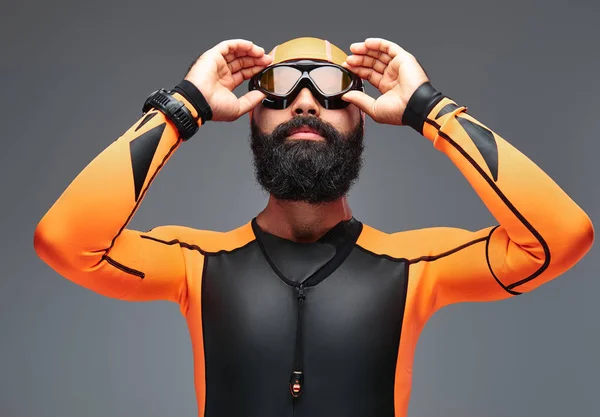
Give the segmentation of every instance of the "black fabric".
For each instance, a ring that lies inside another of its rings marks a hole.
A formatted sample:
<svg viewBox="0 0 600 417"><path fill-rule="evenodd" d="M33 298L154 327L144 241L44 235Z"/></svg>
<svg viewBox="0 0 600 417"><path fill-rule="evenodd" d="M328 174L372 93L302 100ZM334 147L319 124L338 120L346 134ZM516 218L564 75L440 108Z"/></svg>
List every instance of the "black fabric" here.
<svg viewBox="0 0 600 417"><path fill-rule="evenodd" d="M254 242L234 252L215 255L207 255L202 282L202 314L206 384L206 394L205 417L241 416L252 417L268 417L291 416L292 398L289 392L289 379L294 356L297 314L296 307L297 301L294 289L282 281L273 271L264 258L258 244Z"/></svg>
<svg viewBox="0 0 600 417"><path fill-rule="evenodd" d="M180 93L183 96L193 105L201 119L201 125L212 119L212 111L209 105L204 96L194 84L187 80L183 80L171 91Z"/></svg>
<svg viewBox="0 0 600 417"><path fill-rule="evenodd" d="M264 233L260 238L265 247L268 256L279 273L280 276L296 283L301 283L311 276L326 264L333 259L336 254L336 247L329 243L306 244L294 242L266 233Z"/></svg>
<svg viewBox="0 0 600 417"><path fill-rule="evenodd" d="M410 126L421 134L423 134L423 124L428 115L434 107L443 97L442 93L438 91L432 86L430 82L426 82L419 86L410 98L402 117L402 124L405 125Z"/></svg>
<svg viewBox="0 0 600 417"><path fill-rule="evenodd" d="M483 157L492 175L493 180L498 181L498 147L494 135L490 130L463 117L458 117L457 119L459 123L471 139Z"/></svg>
<svg viewBox="0 0 600 417"><path fill-rule="evenodd" d="M265 252L274 257L281 270L290 270L284 263L292 258L294 276L306 276L309 270L297 272L304 256L309 264L315 258L321 265L328 257L314 256L321 250L278 251L271 248L263 249L257 240L237 250L206 255L202 285L202 316L206 374L206 417L244 415L248 417L328 417L332 416L361 417L372 416L393 417L395 373L408 280L407 262L376 255L358 247L352 230L361 224L355 220L341 223L321 242L306 244L326 248L331 244L337 248L336 254L326 265L336 265L326 278L305 288L302 310L302 337L303 377L302 396L294 399L290 393L290 377L294 362L298 324L298 292L293 281L281 279L265 256ZM341 263L337 262L338 251L345 253Z"/></svg>
<svg viewBox="0 0 600 417"><path fill-rule="evenodd" d="M441 109L440 110L435 117L435 119L437 119L444 115L449 113L459 108L456 104L452 103L450 103L446 105Z"/></svg>
<svg viewBox="0 0 600 417"><path fill-rule="evenodd" d="M307 285L314 285L331 273L345 258L349 253L347 249L353 245L362 229L362 224L354 218L340 222L314 243L300 243L278 237L261 230L254 217L252 221L252 227L255 234L267 259L280 278L292 285L290 281ZM319 272L318 276L314 275Z"/></svg>
<svg viewBox="0 0 600 417"><path fill-rule="evenodd" d="M138 200L150 168L154 156L165 128L166 124L162 123L131 141L129 145L130 147L130 154L134 179L134 189L135 201Z"/></svg>
<svg viewBox="0 0 600 417"><path fill-rule="evenodd" d="M157 114L159 114L156 112L151 112L150 114L149 112L139 124L136 128L135 131L139 130L142 126L143 126Z"/></svg>
<svg viewBox="0 0 600 417"><path fill-rule="evenodd" d="M296 417L326 417L330 416L363 417L371 416L394 417L394 392L395 374L407 284L407 270L405 262L396 262L375 256L355 248L343 264L326 279L315 286L306 288L306 299L303 306L304 376L303 395L296 401Z"/></svg>

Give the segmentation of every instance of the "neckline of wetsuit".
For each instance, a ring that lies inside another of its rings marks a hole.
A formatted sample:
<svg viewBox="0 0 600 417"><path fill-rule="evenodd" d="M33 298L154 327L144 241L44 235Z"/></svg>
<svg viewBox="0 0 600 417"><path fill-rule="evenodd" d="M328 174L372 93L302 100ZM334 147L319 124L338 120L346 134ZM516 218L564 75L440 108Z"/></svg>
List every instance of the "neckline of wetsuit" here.
<svg viewBox="0 0 600 417"><path fill-rule="evenodd" d="M263 255L273 270L286 284L296 287L301 284L305 287L316 285L332 273L347 258L355 244L363 227L362 223L353 217L348 220L341 221L315 242L308 243L292 241L272 234L262 230L258 225L255 216L250 223Z"/></svg>
<svg viewBox="0 0 600 417"><path fill-rule="evenodd" d="M339 222L316 242L306 243L295 242L263 231L258 225L255 216L251 223L254 234L264 256L276 274L286 283L296 290L298 303L295 351L294 356L294 364L289 383L290 393L295 400L301 395L304 383L302 322L303 314L303 305L306 298L304 288L316 285L332 273L347 258L355 244L362 230L363 224L353 217L348 220Z"/></svg>

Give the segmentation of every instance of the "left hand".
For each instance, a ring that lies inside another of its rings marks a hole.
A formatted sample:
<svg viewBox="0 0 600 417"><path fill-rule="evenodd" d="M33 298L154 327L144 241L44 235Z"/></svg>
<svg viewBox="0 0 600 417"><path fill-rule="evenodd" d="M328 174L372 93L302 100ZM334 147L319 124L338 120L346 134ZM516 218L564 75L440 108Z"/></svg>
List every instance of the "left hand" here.
<svg viewBox="0 0 600 417"><path fill-rule="evenodd" d="M403 114L409 99L419 86L429 80L424 70L417 61L415 57L396 44L381 38L367 38L364 42L354 43L350 46L350 51L354 54L348 56L343 66L369 82L383 94L376 99L365 93L355 90L345 94L342 99L355 105L377 122L396 125L401 125Z"/></svg>

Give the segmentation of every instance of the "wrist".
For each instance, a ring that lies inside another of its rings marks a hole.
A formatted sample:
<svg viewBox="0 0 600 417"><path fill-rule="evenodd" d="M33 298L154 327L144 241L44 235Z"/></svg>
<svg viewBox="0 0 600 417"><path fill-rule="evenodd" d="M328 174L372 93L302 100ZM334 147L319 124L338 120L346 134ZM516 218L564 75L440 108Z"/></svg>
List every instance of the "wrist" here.
<svg viewBox="0 0 600 417"><path fill-rule="evenodd" d="M203 123L201 119L199 117L198 111L197 111L195 106L186 97L181 94L177 92L172 90L171 93L172 96L183 103L185 107L189 110L194 119L196 119L198 126L201 126Z"/></svg>
<svg viewBox="0 0 600 417"><path fill-rule="evenodd" d="M194 108L195 117L200 119L200 125L212 119L212 112L210 107L204 96L194 84L188 80L184 79L172 89L172 94L178 94L184 98L185 98L186 106L189 105Z"/></svg>
<svg viewBox="0 0 600 417"><path fill-rule="evenodd" d="M442 93L435 89L429 81L427 81L417 88L410 98L402 117L402 124L412 127L414 129L422 135L423 133L423 126L428 116L433 109L444 97Z"/></svg>

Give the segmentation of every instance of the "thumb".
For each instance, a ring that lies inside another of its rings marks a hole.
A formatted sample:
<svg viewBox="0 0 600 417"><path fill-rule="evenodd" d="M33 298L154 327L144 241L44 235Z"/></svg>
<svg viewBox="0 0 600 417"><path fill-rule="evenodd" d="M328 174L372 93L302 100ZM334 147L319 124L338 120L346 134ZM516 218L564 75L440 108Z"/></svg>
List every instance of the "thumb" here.
<svg viewBox="0 0 600 417"><path fill-rule="evenodd" d="M361 110L365 112L368 115L373 118L374 112L374 104L376 100L372 97L365 93L359 91L353 90L343 95L342 98L343 100L355 105Z"/></svg>
<svg viewBox="0 0 600 417"><path fill-rule="evenodd" d="M265 94L257 90L253 90L241 96L238 100L239 106L239 110L238 117L239 117L245 114L261 103L261 102L266 96Z"/></svg>

